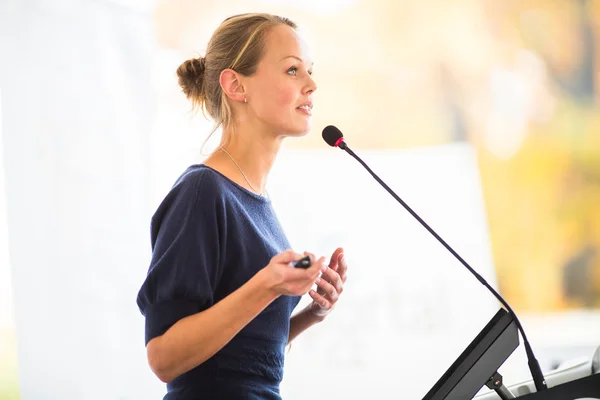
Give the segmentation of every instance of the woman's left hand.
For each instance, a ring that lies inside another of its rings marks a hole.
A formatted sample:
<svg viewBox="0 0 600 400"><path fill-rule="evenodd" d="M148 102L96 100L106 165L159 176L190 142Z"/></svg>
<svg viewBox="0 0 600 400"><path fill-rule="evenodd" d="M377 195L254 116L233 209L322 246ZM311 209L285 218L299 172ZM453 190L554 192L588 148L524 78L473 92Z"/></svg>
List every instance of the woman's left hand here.
<svg viewBox="0 0 600 400"><path fill-rule="evenodd" d="M333 309L344 289L344 284L347 277L347 264L344 258L344 252L343 248L338 248L334 251L329 264L322 273L320 277L316 279L317 290L310 290L309 294L313 300L309 307L309 311L318 317L323 318Z"/></svg>

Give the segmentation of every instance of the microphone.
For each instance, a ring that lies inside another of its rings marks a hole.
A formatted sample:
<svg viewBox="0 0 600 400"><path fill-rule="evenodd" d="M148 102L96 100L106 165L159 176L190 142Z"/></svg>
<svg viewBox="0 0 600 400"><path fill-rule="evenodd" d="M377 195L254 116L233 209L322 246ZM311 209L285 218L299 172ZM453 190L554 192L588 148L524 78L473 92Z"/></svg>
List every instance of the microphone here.
<svg viewBox="0 0 600 400"><path fill-rule="evenodd" d="M336 126L330 125L323 129L322 136L325 142L333 147L338 147L344 150L359 162L400 204L415 218L457 259L473 274L478 281L490 291L513 317L517 327L522 336L527 356L529 369L538 392L547 389L547 385L539 364L535 356L522 326L515 313L511 307L495 289L491 287L487 281L481 276L450 246L389 187L369 168L367 164L358 157L349 147L344 140L342 132Z"/></svg>

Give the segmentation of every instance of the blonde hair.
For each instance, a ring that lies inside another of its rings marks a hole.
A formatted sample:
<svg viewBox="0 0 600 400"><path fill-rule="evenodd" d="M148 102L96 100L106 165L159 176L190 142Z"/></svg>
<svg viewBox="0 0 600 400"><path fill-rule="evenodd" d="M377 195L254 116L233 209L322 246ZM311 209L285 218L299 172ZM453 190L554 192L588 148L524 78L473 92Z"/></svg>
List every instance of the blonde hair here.
<svg viewBox="0 0 600 400"><path fill-rule="evenodd" d="M250 76L255 73L258 64L264 53L266 37L270 29L278 25L287 25L296 30L296 24L287 18L264 13L250 13L232 16L223 21L214 33L209 41L205 56L187 60L177 68L179 83L186 97L192 101L194 109L200 109L205 117L207 112L215 124L213 132L221 126L226 127L230 126L233 121L232 110L220 85L220 73L226 69L231 69L245 76Z"/></svg>

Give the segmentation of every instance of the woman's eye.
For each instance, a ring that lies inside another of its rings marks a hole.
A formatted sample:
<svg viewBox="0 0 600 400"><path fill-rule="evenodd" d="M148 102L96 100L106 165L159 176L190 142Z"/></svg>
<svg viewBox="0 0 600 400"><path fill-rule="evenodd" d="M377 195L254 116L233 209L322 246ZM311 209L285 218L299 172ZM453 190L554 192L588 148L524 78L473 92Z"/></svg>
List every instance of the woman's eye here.
<svg viewBox="0 0 600 400"><path fill-rule="evenodd" d="M293 75L295 76L297 73L297 69L296 67L292 67L288 69L288 74Z"/></svg>

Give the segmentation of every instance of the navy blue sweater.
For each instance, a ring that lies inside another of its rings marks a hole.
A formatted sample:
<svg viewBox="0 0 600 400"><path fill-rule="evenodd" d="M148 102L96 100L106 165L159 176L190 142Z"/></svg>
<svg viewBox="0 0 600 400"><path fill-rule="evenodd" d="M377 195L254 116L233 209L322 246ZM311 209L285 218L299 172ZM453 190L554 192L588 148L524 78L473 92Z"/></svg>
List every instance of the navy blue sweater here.
<svg viewBox="0 0 600 400"><path fill-rule="evenodd" d="M162 335L178 320L207 309L240 287L268 263L273 256L290 247L269 200L250 192L209 167L202 165L193 165L182 174L156 211L151 222L152 258L146 279L138 294L137 303L146 320L145 329L146 345L152 338ZM280 296L235 336L231 341L212 357L197 367L170 382L166 399L280 399L279 386L283 376L284 352L288 337L290 315L300 299L295 296Z"/></svg>

